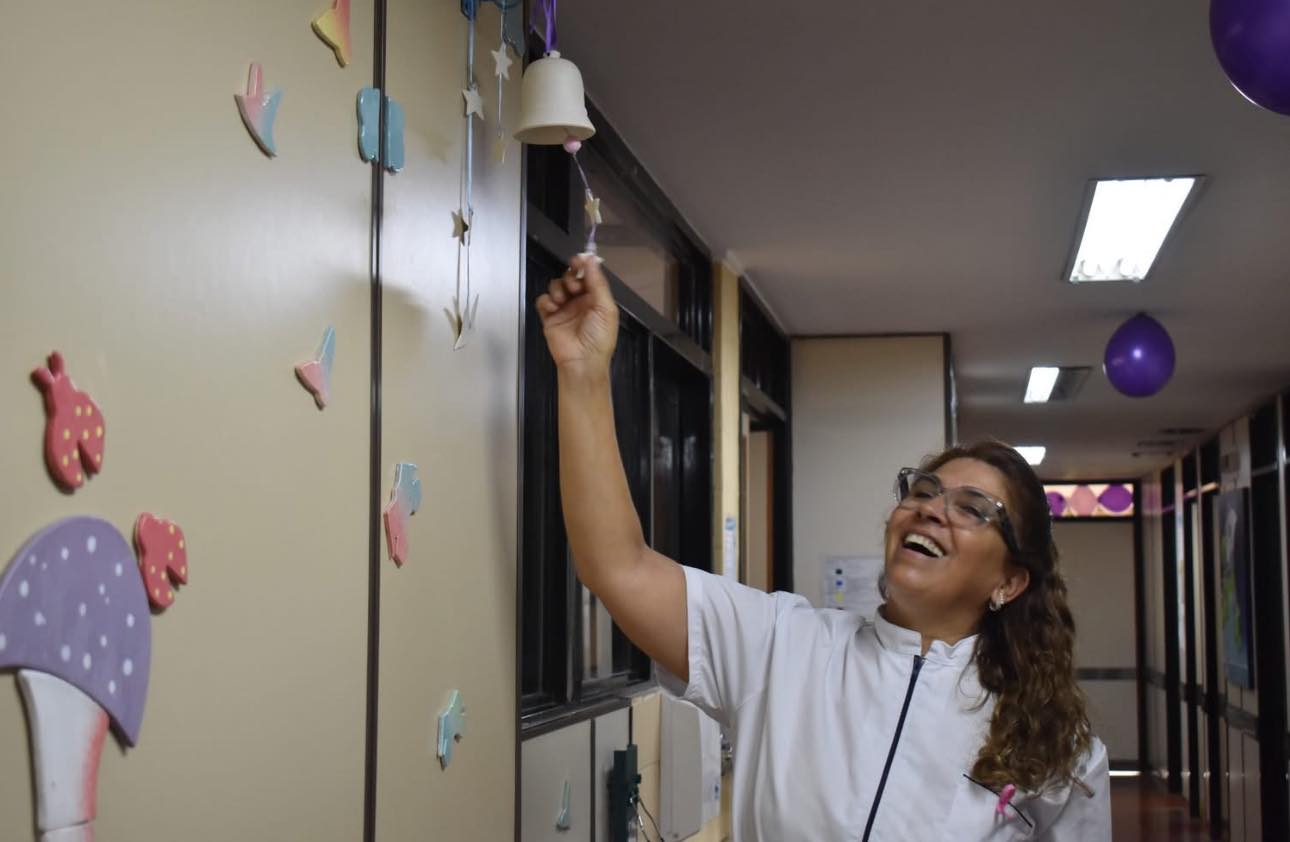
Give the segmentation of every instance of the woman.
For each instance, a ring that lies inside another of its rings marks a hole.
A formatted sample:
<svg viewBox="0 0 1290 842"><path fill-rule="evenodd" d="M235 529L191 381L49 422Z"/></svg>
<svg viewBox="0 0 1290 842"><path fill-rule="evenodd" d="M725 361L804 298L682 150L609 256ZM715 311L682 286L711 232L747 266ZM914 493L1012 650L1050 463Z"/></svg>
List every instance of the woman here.
<svg viewBox="0 0 1290 842"><path fill-rule="evenodd" d="M798 595L769 595L677 564L647 547L630 497L615 438L608 370L617 335L617 308L596 259L579 255L536 304L558 373L560 481L567 530L579 578L599 597L623 631L662 668L664 685L727 725L735 742L734 835L736 842L793 842L1036 839L1089 842L1110 839L1108 762L1104 746L1092 736L1072 667L1073 626L1056 560L1045 493L1030 467L1009 447L991 443L949 451L898 478L898 505L887 522L883 609L872 623L837 611L817 611Z"/></svg>

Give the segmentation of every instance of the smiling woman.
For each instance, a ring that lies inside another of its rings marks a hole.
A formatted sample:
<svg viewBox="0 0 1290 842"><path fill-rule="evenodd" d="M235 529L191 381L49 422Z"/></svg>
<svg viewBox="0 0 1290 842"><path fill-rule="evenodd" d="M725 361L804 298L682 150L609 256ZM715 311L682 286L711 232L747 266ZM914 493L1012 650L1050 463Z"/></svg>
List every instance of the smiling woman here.
<svg viewBox="0 0 1290 842"><path fill-rule="evenodd" d="M885 604L873 622L842 612L816 610L800 596L759 592L719 576L681 566L646 545L616 445L609 365L618 331L618 309L595 259L579 257L536 303L558 380L560 487L565 524L578 575L631 640L659 664L665 686L728 726L734 742L734 836L744 842L855 839L868 840L1109 839L1109 775L1105 747L1092 737L1072 666L1074 625L1066 603L1043 485L1015 449L996 443L951 449L897 479L897 503L886 525Z"/></svg>

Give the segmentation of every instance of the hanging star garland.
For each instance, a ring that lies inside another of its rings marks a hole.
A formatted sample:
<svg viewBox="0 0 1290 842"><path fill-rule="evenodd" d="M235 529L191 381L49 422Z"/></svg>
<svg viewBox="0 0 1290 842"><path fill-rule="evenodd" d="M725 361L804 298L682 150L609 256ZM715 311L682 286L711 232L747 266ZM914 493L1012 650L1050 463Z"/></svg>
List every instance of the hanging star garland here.
<svg viewBox="0 0 1290 842"><path fill-rule="evenodd" d="M509 80L509 69L513 61L509 56L507 47L504 41L504 31L502 37L502 41L497 49L491 52L495 65L494 75L500 79ZM505 20L504 15L501 20L504 30Z"/></svg>
<svg viewBox="0 0 1290 842"><path fill-rule="evenodd" d="M494 62L494 74L497 80L497 109L496 130L492 146L492 159L497 166L504 164L510 143L510 139L504 127L503 102L504 81L509 81L509 71L512 61L508 51L506 36L506 25L507 13L505 9L499 6L499 41L498 48L491 52Z"/></svg>
<svg viewBox="0 0 1290 842"><path fill-rule="evenodd" d="M467 118L477 115L482 122L484 119L482 99L479 94L477 86L472 83L471 87L462 90L462 94L465 101L465 114Z"/></svg>
<svg viewBox="0 0 1290 842"><path fill-rule="evenodd" d="M458 350L465 346L467 335L473 331L478 304L478 295L472 295L471 274L471 256L472 226L474 222L473 197L474 136L475 116L484 121L483 106L474 69L476 40L475 35L476 4L471 7L472 14L468 14L466 84L462 91L465 107L465 149L458 209L452 212L454 238L458 241L455 291L451 307L444 309L453 334L453 349Z"/></svg>
<svg viewBox="0 0 1290 842"><path fill-rule="evenodd" d="M461 245L467 245L468 234L470 226L465 215L461 211L455 210L452 212L453 222L453 237L457 239Z"/></svg>

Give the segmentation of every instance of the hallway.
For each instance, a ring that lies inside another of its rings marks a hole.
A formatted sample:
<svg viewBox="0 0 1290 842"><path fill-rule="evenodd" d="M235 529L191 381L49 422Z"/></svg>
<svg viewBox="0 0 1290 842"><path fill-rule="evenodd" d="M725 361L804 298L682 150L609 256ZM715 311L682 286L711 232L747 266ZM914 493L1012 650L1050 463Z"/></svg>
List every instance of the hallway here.
<svg viewBox="0 0 1290 842"><path fill-rule="evenodd" d="M1162 784L1153 779L1135 778L1115 778L1112 783L1113 839L1118 842L1207 842L1212 838L1201 820L1189 818L1187 804L1182 797L1165 792Z"/></svg>

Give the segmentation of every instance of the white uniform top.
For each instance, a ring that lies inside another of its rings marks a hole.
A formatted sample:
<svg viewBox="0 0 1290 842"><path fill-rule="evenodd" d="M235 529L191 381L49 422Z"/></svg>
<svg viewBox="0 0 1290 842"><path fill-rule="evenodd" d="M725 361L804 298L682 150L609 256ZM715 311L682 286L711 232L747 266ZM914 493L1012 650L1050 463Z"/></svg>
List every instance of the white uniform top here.
<svg viewBox="0 0 1290 842"><path fill-rule="evenodd" d="M1000 815L998 794L969 776L986 734L995 701L983 698L973 662L974 636L951 646L937 640L922 656L920 634L878 618L873 623L837 610L816 610L803 597L782 593L769 595L724 578L686 568L689 685L658 669L665 688L709 713L731 731L735 761L733 786L734 842L891 842L1043 839L1053 842L1097 842L1110 839L1109 776L1106 749L1097 739L1075 772L1093 795L1069 786L1039 794L1018 791Z"/></svg>

